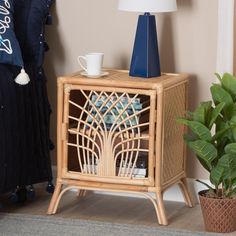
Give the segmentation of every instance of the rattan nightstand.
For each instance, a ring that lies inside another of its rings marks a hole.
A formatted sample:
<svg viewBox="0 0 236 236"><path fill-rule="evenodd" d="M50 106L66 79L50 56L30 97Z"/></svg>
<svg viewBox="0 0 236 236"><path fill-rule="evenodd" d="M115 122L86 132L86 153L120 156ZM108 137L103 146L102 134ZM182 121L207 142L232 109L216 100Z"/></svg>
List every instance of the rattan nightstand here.
<svg viewBox="0 0 236 236"><path fill-rule="evenodd" d="M68 190L75 188L80 189L82 194L85 190L101 190L115 192L124 192L141 194L151 200L155 208L159 224L168 225L163 202L163 192L169 187L175 184L179 184L186 203L189 207L193 206L189 193L186 180L185 163L186 148L182 137L185 127L176 123L176 117L184 117L187 106L187 98L188 78L187 74L165 74L160 77L146 79L129 77L128 72L119 70L109 70L109 76L101 78L85 78L78 73L73 75L58 78L58 95L57 152L58 158L57 167L58 173L56 187L47 214L55 214L62 195ZM156 193L156 200L151 196L151 192Z"/></svg>

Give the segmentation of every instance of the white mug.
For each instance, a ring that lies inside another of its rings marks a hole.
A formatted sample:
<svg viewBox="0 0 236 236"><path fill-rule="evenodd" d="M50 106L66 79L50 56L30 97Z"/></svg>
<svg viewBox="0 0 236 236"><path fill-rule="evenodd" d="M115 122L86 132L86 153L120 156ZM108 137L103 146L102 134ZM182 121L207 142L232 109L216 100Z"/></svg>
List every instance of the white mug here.
<svg viewBox="0 0 236 236"><path fill-rule="evenodd" d="M88 75L100 75L102 71L103 58L104 54L105 53L89 53L84 56L78 56L77 60L78 60L79 65L86 71ZM86 64L86 66L83 65L81 61L82 60L84 60Z"/></svg>

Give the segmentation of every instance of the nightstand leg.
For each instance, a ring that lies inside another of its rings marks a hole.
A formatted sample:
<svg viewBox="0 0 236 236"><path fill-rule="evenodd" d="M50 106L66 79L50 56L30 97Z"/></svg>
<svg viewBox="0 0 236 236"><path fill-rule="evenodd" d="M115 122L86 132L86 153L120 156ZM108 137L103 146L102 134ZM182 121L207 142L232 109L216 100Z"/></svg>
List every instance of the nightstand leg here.
<svg viewBox="0 0 236 236"><path fill-rule="evenodd" d="M191 196L188 185L187 180L186 178L182 178L179 183L180 184L178 184L180 188L184 198L186 205L188 205L190 207L194 207L193 200L192 202Z"/></svg>
<svg viewBox="0 0 236 236"><path fill-rule="evenodd" d="M58 182L57 182L52 198L48 209L47 214L55 214L57 209L55 208L57 208L56 204L58 200L58 198L60 194L62 188L62 184Z"/></svg>
<svg viewBox="0 0 236 236"><path fill-rule="evenodd" d="M168 225L168 222L166 216L164 204L163 198L163 194L162 192L157 190L156 192L156 196L157 204L160 215L159 224L164 225Z"/></svg>

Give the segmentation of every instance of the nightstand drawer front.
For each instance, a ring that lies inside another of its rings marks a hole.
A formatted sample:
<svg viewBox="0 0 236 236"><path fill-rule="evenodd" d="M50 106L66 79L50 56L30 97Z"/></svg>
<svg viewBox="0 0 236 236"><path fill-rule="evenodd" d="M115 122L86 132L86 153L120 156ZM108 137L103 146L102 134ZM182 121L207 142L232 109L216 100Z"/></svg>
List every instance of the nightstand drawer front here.
<svg viewBox="0 0 236 236"><path fill-rule="evenodd" d="M154 186L154 140L155 122L156 92L153 90L146 90L89 86L79 85L65 85L65 89L64 103L68 109L64 110L63 121L63 127L67 127L65 133L66 133L63 147L65 151L64 162L65 166L63 174L68 178L105 182L143 185Z"/></svg>

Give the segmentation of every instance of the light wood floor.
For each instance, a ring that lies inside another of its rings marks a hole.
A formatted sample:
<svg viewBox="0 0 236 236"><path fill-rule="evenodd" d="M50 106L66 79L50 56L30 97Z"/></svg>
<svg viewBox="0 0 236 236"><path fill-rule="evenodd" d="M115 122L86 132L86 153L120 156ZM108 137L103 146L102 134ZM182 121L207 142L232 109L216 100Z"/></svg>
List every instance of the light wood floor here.
<svg viewBox="0 0 236 236"><path fill-rule="evenodd" d="M60 217L84 219L111 222L140 225L148 225L158 227L166 227L196 231L204 231L204 228L201 213L199 205L197 205L193 208L188 208L184 203L172 202L165 202L166 209L169 222L169 226L160 226L158 225L154 209L152 203L148 200L141 198L108 195L90 192L88 192L86 196L78 198L75 192L68 192L63 197L58 209L56 216ZM39 185L36 189L36 198L32 201L28 201L22 205L23 204L14 204L10 202L9 195L0 196L0 200L4 207L0 209L0 212L20 213L40 215L46 215L47 210L51 196Z"/></svg>
<svg viewBox="0 0 236 236"><path fill-rule="evenodd" d="M78 198L75 192L67 192L64 196L59 206L57 214L54 216L61 217L79 219L83 219L101 221L116 223L120 223L138 225L142 225L158 227L169 228L192 231L204 231L204 226L200 206L197 205L193 208L188 208L184 203L165 201L166 212L169 222L169 226L162 226L158 225L155 212L152 204L150 201L143 198L138 198L123 196L116 196L108 194L101 194L92 192L88 192L86 196ZM10 202L8 194L0 196L0 201L4 206L0 208L0 212L18 213L38 215L42 215L46 217L50 217L46 213L51 197L52 196L45 191L45 186L39 185L36 188L36 197L33 201L28 200L25 204L14 204ZM236 236L236 232L228 234L226 236Z"/></svg>

